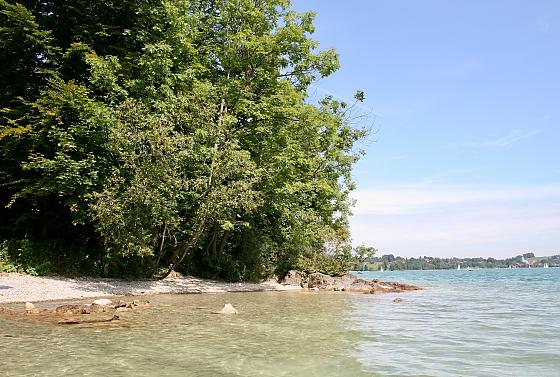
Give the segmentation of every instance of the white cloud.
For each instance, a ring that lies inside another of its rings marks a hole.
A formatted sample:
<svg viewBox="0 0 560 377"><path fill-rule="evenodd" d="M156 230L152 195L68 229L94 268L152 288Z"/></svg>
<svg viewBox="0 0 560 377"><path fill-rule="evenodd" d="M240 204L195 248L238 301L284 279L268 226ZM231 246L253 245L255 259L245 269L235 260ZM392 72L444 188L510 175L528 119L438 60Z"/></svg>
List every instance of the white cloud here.
<svg viewBox="0 0 560 377"><path fill-rule="evenodd" d="M544 33L548 33L551 31L552 25L552 24L548 18L544 17L539 17L535 22L536 29Z"/></svg>
<svg viewBox="0 0 560 377"><path fill-rule="evenodd" d="M357 214L389 214L427 212L439 211L447 207L485 203L554 198L560 199L560 185L554 185L522 187L474 187L455 185L428 185L409 185L397 186L381 189L375 189L357 190L352 196L358 201L353 212Z"/></svg>
<svg viewBox="0 0 560 377"><path fill-rule="evenodd" d="M541 132L541 130L523 131L518 130L514 130L507 135L502 137L489 139L478 141L474 141L455 143L451 143L446 146L449 148L462 148L469 149L492 148L503 148L508 147L519 142L523 140L531 137Z"/></svg>
<svg viewBox="0 0 560 377"><path fill-rule="evenodd" d="M485 66L477 59L468 59L459 61L454 64L441 68L440 71L443 75L453 77L467 77L476 72L481 70Z"/></svg>
<svg viewBox="0 0 560 377"><path fill-rule="evenodd" d="M514 255L521 251L532 251L538 254L560 253L560 186L504 187L481 187L416 185L358 192L356 214L351 220L351 229L354 242L375 246L382 253L392 253L404 256L432 255L437 256L484 256L505 257Z"/></svg>

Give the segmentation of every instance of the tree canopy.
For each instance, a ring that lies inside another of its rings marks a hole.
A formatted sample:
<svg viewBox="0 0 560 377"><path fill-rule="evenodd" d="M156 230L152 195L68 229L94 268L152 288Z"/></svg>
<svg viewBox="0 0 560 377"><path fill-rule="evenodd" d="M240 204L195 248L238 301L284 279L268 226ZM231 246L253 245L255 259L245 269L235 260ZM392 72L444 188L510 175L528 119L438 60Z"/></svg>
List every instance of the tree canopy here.
<svg viewBox="0 0 560 377"><path fill-rule="evenodd" d="M112 276L164 274L173 268L200 275L236 279L258 279L293 268L338 274L348 267L351 169L359 156L354 143L365 135L365 130L353 127L346 118L350 105L328 96L317 103L308 100L309 85L339 68L335 50L320 51L313 38L313 13L294 13L288 0L22 0L18 2L0 0L0 238L7 253L14 258L50 271L103 274ZM363 93L359 92L355 99L363 101Z"/></svg>

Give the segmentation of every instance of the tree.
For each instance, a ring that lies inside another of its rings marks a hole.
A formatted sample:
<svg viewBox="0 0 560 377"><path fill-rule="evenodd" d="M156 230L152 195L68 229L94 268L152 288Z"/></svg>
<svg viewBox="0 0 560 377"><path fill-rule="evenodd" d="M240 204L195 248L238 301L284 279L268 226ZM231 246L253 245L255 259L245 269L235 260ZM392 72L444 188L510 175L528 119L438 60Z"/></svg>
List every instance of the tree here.
<svg viewBox="0 0 560 377"><path fill-rule="evenodd" d="M95 269L111 275L157 273L180 269L202 275L242 279L255 279L296 267L340 274L350 258L348 219L350 213L351 167L360 155L353 146L366 132L352 127L347 118L350 105L327 97L317 105L306 102L308 85L318 78L326 76L338 69L337 54L331 50L317 52L317 43L311 39L313 14L296 14L285 0L208 0L124 1L94 0L90 1L26 1L16 6L2 1L3 14L13 22L20 17L28 35L2 45L15 54L20 48L23 67L45 66L40 77L34 67L23 70L22 79L31 90L8 89L19 96L17 107L10 102L2 121L2 185L9 187L2 211L17 225L3 228L4 239L48 240L61 245L73 245L77 239L98 251L91 256ZM2 77L9 77L16 66L7 64ZM55 229L47 219L55 217L61 219ZM35 227L41 230L33 233L22 231ZM32 35L38 42L25 45ZM357 93L356 100L363 100L363 93Z"/></svg>

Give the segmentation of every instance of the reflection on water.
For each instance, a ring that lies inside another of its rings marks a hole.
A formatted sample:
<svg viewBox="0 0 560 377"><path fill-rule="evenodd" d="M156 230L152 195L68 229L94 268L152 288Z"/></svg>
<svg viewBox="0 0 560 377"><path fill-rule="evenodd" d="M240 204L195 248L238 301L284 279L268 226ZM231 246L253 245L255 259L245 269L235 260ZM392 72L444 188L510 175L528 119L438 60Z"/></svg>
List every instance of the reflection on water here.
<svg viewBox="0 0 560 377"><path fill-rule="evenodd" d="M197 376L524 376L560 376L560 305L557 300L560 289L560 269L532 269L523 271L491 270L469 271L425 271L364 274L368 278L378 277L428 287L425 291L402 293L403 302L391 302L396 295L363 295L359 294L278 292L151 296L152 306L121 314L122 320L101 325L60 326L33 322L28 319L0 317L0 374L10 376L30 375ZM212 314L230 302L240 311L239 315Z"/></svg>

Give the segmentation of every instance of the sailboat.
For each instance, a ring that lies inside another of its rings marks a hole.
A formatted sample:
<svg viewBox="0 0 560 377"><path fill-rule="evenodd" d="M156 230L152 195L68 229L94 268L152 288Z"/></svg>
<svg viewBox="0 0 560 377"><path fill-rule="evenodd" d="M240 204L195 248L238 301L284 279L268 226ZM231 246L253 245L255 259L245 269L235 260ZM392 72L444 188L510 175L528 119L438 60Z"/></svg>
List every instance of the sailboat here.
<svg viewBox="0 0 560 377"><path fill-rule="evenodd" d="M379 271L382 272L383 272L383 268L381 265Z"/></svg>
<svg viewBox="0 0 560 377"><path fill-rule="evenodd" d="M458 263L457 268L457 270L461 270L461 267Z"/></svg>
<svg viewBox="0 0 560 377"><path fill-rule="evenodd" d="M549 265L546 263L544 263L543 268L549 268Z"/></svg>

